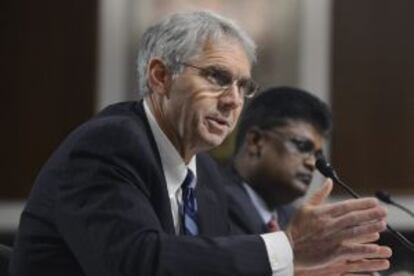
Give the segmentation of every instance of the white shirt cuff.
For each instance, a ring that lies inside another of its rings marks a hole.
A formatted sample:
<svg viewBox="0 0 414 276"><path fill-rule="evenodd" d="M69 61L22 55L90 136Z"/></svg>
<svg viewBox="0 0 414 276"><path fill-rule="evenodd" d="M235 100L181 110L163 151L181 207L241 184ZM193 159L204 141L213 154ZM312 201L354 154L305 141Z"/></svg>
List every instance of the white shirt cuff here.
<svg viewBox="0 0 414 276"><path fill-rule="evenodd" d="M293 252L289 241L287 237L284 232L280 231L278 232L268 233L260 235L264 242L267 251L268 257L272 271L272 276L289 276L293 275Z"/></svg>

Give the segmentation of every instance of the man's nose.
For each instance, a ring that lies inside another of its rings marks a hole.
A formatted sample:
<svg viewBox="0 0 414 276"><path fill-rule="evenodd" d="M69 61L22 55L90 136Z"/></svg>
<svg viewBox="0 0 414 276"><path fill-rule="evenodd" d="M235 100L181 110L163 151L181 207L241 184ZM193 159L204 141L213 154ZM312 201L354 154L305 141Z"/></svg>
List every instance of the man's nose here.
<svg viewBox="0 0 414 276"><path fill-rule="evenodd" d="M224 105L233 108L237 108L243 104L244 100L244 98L242 94L241 96L240 89L235 81L234 83L225 90L221 96L220 94L220 102Z"/></svg>
<svg viewBox="0 0 414 276"><path fill-rule="evenodd" d="M314 152L309 152L311 153L307 153L304 157L304 162L306 167L312 171L314 171L316 167L315 165L316 161L316 156Z"/></svg>

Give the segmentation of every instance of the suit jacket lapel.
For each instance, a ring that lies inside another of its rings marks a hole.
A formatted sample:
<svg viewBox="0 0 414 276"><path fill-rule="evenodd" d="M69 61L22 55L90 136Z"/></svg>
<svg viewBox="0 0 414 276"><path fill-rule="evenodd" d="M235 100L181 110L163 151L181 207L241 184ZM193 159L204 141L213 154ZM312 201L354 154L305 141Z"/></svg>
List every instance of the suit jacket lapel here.
<svg viewBox="0 0 414 276"><path fill-rule="evenodd" d="M217 231L216 226L216 222L220 215L216 209L217 203L217 199L214 193L209 189L207 176L205 171L199 168L199 164L197 164L197 178L196 195L198 207L198 218L200 235L214 235Z"/></svg>
<svg viewBox="0 0 414 276"><path fill-rule="evenodd" d="M164 174L162 168L161 158L150 127L144 110L143 103L142 99L137 105L136 111L137 115L141 118L145 126L146 133L151 147L154 154L155 164L148 171L147 179L144 179L144 182L148 184L148 189L150 192L150 198L153 207L156 213L165 232L171 234L175 234L175 232L172 215L171 207L169 198Z"/></svg>
<svg viewBox="0 0 414 276"><path fill-rule="evenodd" d="M257 211L251 200L241 184L240 182L237 186L233 186L231 190L234 196L233 203L234 205L232 209L233 215L236 216L242 226L246 229L248 233L262 233L267 231L265 225L261 219L260 215Z"/></svg>
<svg viewBox="0 0 414 276"><path fill-rule="evenodd" d="M204 185L200 185L199 189L197 189L197 199L199 208L198 211L199 225L200 235L214 235L217 231L216 227L216 222L219 218L215 208L217 205L217 200L211 190L210 190Z"/></svg>
<svg viewBox="0 0 414 276"><path fill-rule="evenodd" d="M260 215L251 200L242 184L243 182L242 178L235 172L234 168L230 168L229 175L232 182L226 187L227 191L230 195L230 208L232 215L233 219L237 220L238 224L239 225L244 228L243 230L250 234L257 233L263 233L267 231L266 225L263 222Z"/></svg>
<svg viewBox="0 0 414 276"><path fill-rule="evenodd" d="M277 208L278 220L278 222L281 228L282 229L286 229L287 225L289 224L290 220L293 216L296 211L296 207L292 204L288 204Z"/></svg>

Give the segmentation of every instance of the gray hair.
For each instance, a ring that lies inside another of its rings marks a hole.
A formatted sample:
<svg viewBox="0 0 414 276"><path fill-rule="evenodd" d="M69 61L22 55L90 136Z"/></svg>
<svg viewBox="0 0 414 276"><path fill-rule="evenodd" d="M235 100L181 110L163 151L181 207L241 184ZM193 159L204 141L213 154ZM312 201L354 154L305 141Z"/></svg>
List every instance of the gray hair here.
<svg viewBox="0 0 414 276"><path fill-rule="evenodd" d="M171 71L179 74L182 70L181 62L185 62L199 54L206 42L211 40L215 42L224 37L234 39L240 42L246 53L251 64L256 63L256 45L252 38L234 22L210 11L198 11L189 13L180 13L174 14L164 19L159 23L147 29L142 38L140 47L138 53L137 68L139 89L139 93L143 96L149 93L147 72L148 68L148 64L151 59L156 57L162 59Z"/></svg>

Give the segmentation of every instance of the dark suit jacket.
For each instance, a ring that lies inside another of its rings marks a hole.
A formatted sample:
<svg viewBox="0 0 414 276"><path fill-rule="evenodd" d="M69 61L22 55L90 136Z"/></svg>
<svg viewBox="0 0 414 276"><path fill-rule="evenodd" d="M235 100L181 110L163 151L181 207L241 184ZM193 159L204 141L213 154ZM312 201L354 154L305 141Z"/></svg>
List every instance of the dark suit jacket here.
<svg viewBox="0 0 414 276"><path fill-rule="evenodd" d="M264 243L258 236L219 237L229 235L229 223L227 206L221 176L213 162L203 154L197 155L197 184L196 195L199 206L200 237L175 236L169 200L159 154L145 115L142 103L129 102L111 106L72 132L51 157L39 173L26 206L22 215L11 264L12 275L21 276L25 275L42 276L88 275L93 276L118 275L144 276L159 275L209 275L270 275L270 268Z"/></svg>
<svg viewBox="0 0 414 276"><path fill-rule="evenodd" d="M4 276L8 276L9 275L8 270L10 259L12 251L10 247L0 244L0 275Z"/></svg>
<svg viewBox="0 0 414 276"><path fill-rule="evenodd" d="M243 180L233 166L226 169L225 174L228 180L225 186L229 204L229 215L231 220L232 232L236 234L259 234L268 232L267 227L242 184ZM284 229L288 223L295 210L295 208L291 205L285 205L277 209L278 217L278 222L281 228Z"/></svg>

